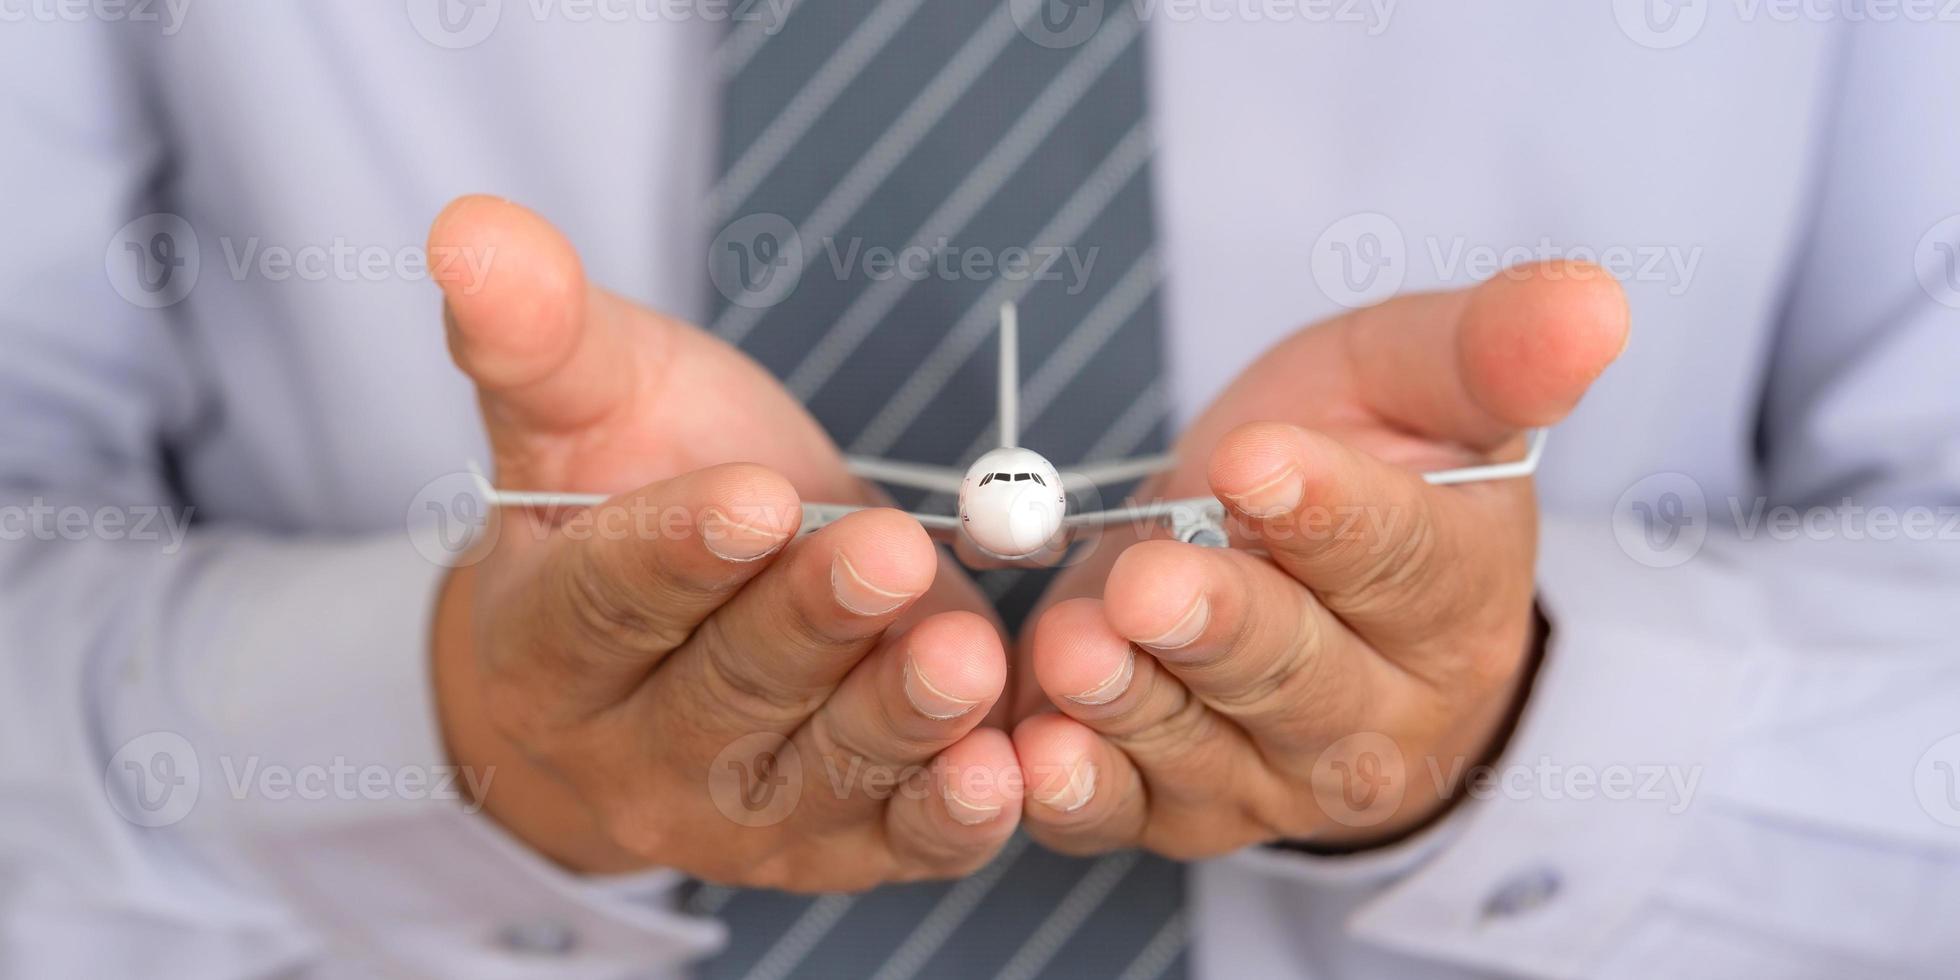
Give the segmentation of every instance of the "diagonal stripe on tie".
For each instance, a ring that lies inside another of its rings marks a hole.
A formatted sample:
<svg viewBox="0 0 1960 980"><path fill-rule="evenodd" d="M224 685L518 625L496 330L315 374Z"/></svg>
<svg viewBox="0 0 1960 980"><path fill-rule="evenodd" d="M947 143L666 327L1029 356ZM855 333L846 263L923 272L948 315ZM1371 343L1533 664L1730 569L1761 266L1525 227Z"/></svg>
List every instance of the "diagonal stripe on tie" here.
<svg viewBox="0 0 1960 980"><path fill-rule="evenodd" d="M909 242L924 242L956 234L1006 185L1011 175L1027 162L1035 147L1054 131L1067 111L1077 106L1083 92L1133 39L1134 31L1113 30L1097 39L1046 91L1000 142L996 143L962 183L910 237ZM840 364L849 356L896 303L911 283L903 279L886 279L864 293L821 338L789 378L790 390L806 399L834 376ZM1119 167L1134 156L1139 166L1149 147L1132 147L1127 138L1122 148L1130 152L1110 154ZM1057 241L1052 226L1033 236L1038 241ZM1135 140L1147 142L1147 135L1138 129ZM1079 207L1070 216L1080 217Z"/></svg>
<svg viewBox="0 0 1960 980"><path fill-rule="evenodd" d="M840 442L855 450L929 462L963 462L992 444L993 359L983 356L1001 300L1021 302L1026 441L1062 465L1159 448L1165 433L1157 255L1151 216L1141 28L1130 5L1112 4L1098 27L1071 46L1037 42L1004 2L934 9L916 0L827 0L795 4L794 16L772 24L736 23L719 49L725 97L721 175L712 200L725 229L764 214L787 226L802 259L794 285L749 306L724 291L711 328L777 372ZM893 980L921 977L1178 976L1185 960L1182 868L1134 851L1081 860L1052 854L1017 834L991 864L961 881L883 887L858 896L805 897L705 885L687 900L689 912L720 917L730 928L730 946L701 967L707 977L846 976ZM1009 570L980 577L1009 617L1039 594L1046 576ZM1072 257L1076 279L1009 273L1015 251ZM916 257L929 274L892 274L846 258L877 250ZM748 256L774 261L776 242L745 241Z"/></svg>

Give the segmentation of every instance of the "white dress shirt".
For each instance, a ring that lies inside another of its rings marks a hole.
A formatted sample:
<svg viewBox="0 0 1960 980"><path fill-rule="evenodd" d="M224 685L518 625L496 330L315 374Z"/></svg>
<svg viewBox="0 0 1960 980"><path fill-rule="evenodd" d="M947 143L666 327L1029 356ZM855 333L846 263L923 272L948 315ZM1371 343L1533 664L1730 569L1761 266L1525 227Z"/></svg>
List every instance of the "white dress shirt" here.
<svg viewBox="0 0 1960 980"><path fill-rule="evenodd" d="M1438 828L1396 849L1332 860L1259 849L1191 868L1194 965L1199 976L1951 976L1960 953L1960 669L1954 622L1960 575L1960 23L1937 5L1543 3L1146 4L1173 392L1186 419L1270 342L1311 321L1394 290L1468 284L1527 257L1601 257L1626 281L1635 323L1632 346L1552 440L1544 466L1541 589L1554 639L1499 771ZM671 873L582 881L532 856L445 791L426 654L440 515L464 489L459 464L485 452L471 389L444 353L437 292L414 263L429 220L450 197L485 190L534 206L578 243L593 279L669 312L703 315L718 24L690 5L490 2L457 34L431 25L432 4L12 4L0 29L0 297L0 975L667 977L723 942L719 925L673 911ZM182 301L149 309L126 248L156 246L157 211L182 219L200 264Z"/></svg>

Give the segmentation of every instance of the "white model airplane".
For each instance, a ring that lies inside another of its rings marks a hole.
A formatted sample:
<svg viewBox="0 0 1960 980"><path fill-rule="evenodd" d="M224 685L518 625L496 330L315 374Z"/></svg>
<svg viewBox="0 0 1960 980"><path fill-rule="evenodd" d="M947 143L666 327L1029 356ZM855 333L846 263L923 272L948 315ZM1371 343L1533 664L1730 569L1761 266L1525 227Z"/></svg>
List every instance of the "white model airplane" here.
<svg viewBox="0 0 1960 980"><path fill-rule="evenodd" d="M957 514L907 513L937 538L964 542L986 557L1000 562L1041 564L1061 554L1079 531L1123 523L1160 526L1178 540L1213 547L1228 546L1224 504L1210 496L1153 502L1080 514L1068 514L1068 494L1161 472L1176 464L1174 456L1163 454L1081 465L1065 475L1037 451L1019 446L1018 329L1016 306L1010 302L1001 307L999 332L998 427L1001 442L964 469L847 455L849 471L861 478L892 485L957 494ZM1431 484L1452 484L1524 477L1534 473L1546 442L1544 429L1529 432L1526 455L1518 461L1427 472L1423 478ZM487 505L526 507L590 506L603 502L610 495L497 489L473 463L470 468ZM799 535L810 533L864 506L804 501Z"/></svg>

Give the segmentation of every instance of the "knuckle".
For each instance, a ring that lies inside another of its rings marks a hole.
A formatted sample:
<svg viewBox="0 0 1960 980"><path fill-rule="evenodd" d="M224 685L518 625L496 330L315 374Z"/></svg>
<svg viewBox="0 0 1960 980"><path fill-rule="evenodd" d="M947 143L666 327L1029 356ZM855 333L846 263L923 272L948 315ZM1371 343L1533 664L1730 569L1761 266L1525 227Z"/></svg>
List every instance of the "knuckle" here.
<svg viewBox="0 0 1960 980"><path fill-rule="evenodd" d="M1385 611L1402 602L1416 591L1413 586L1436 559L1440 541L1434 523L1418 515L1406 534L1390 537L1387 547L1360 549L1354 586L1341 590L1339 604L1344 608L1367 611Z"/></svg>
<svg viewBox="0 0 1960 980"><path fill-rule="evenodd" d="M907 881L940 880L962 877L979 869L989 862L999 849L998 845L978 847L954 842L916 825L896 832L890 848L895 858L894 878Z"/></svg>
<svg viewBox="0 0 1960 980"><path fill-rule="evenodd" d="M1243 683L1207 696L1221 710L1232 714L1292 720L1324 717L1321 709L1334 694L1327 674L1326 633L1313 608L1303 608L1278 651L1266 657Z"/></svg>
<svg viewBox="0 0 1960 980"><path fill-rule="evenodd" d="M707 702L732 713L743 722L762 724L784 717L809 717L823 703L824 693L799 691L772 677L755 652L731 644L725 627L718 618L710 618L701 628L702 650L708 668L703 671Z"/></svg>
<svg viewBox="0 0 1960 980"><path fill-rule="evenodd" d="M617 847L643 860L659 863L670 863L669 858L674 854L675 832L671 815L663 812L662 808L642 806L621 800L613 800L601 804L599 809L607 835Z"/></svg>
<svg viewBox="0 0 1960 980"><path fill-rule="evenodd" d="M827 713L818 711L808 728L811 745L819 759L829 760L829 764L841 766L847 771L854 771L851 767L876 763L887 756L869 744L868 734L855 725L839 723ZM871 786L866 786L866 792L875 794L872 799L887 798L895 787L880 793Z"/></svg>
<svg viewBox="0 0 1960 980"><path fill-rule="evenodd" d="M558 578L561 607L568 610L574 628L606 650L638 657L657 655L677 646L685 637L675 625L654 612L654 603L643 598L635 598L631 589L623 588L611 573L596 566L589 549L575 549L574 569Z"/></svg>
<svg viewBox="0 0 1960 980"><path fill-rule="evenodd" d="M1311 638L1316 631L1309 628L1307 635L1272 652L1243 649L1236 651L1235 656L1253 658L1260 661L1244 681L1221 689L1207 696L1211 702L1228 713L1256 713L1273 707L1284 699L1292 687L1306 671L1306 665L1315 659L1310 646L1316 641Z"/></svg>
<svg viewBox="0 0 1960 980"><path fill-rule="evenodd" d="M1179 692L1180 702L1166 714L1125 734L1111 736L1130 756L1141 759L1156 759L1167 758L1190 752L1195 747L1203 744L1213 735L1216 719L1204 703L1187 692Z"/></svg>
<svg viewBox="0 0 1960 980"><path fill-rule="evenodd" d="M1123 846L1114 836L1099 828L1091 826L1059 826L1055 824L1030 821L1027 831L1030 837L1046 849L1071 857L1086 857L1105 853Z"/></svg>
<svg viewBox="0 0 1960 980"><path fill-rule="evenodd" d="M982 868L992 856L992 851L955 850L947 847L935 846L928 849L916 849L893 876L895 880L904 882L946 880L964 877Z"/></svg>

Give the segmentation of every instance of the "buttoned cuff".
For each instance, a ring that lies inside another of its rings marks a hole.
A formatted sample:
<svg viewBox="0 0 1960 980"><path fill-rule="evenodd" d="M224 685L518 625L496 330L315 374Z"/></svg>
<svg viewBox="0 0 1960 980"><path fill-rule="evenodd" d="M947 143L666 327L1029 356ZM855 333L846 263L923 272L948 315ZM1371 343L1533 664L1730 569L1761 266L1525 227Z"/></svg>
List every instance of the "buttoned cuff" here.
<svg viewBox="0 0 1960 980"><path fill-rule="evenodd" d="M190 710L131 704L120 717L164 731L148 734L151 770L166 756L176 788L159 809L124 803L154 833L182 840L232 876L288 898L301 925L320 936L333 960L374 964L385 975L503 977L611 977L677 966L720 945L721 926L671 911L676 874L657 872L623 881L575 878L536 856L470 807L470 782L495 781L495 771L464 772L448 764L435 717L428 638L444 552L426 537L396 535L359 542L282 542L203 535L203 567L178 595L179 650L190 650L180 688Z"/></svg>
<svg viewBox="0 0 1960 980"><path fill-rule="evenodd" d="M1540 594L1553 634L1529 703L1502 760L1471 781L1446 845L1355 914L1348 927L1357 939L1458 965L1533 976L1581 975L1654 893L1697 818L1697 792L1737 715L1756 641L1748 633L1756 603L1746 581L1713 561L1667 569L1646 566L1623 552L1606 524L1546 519L1541 548Z"/></svg>

